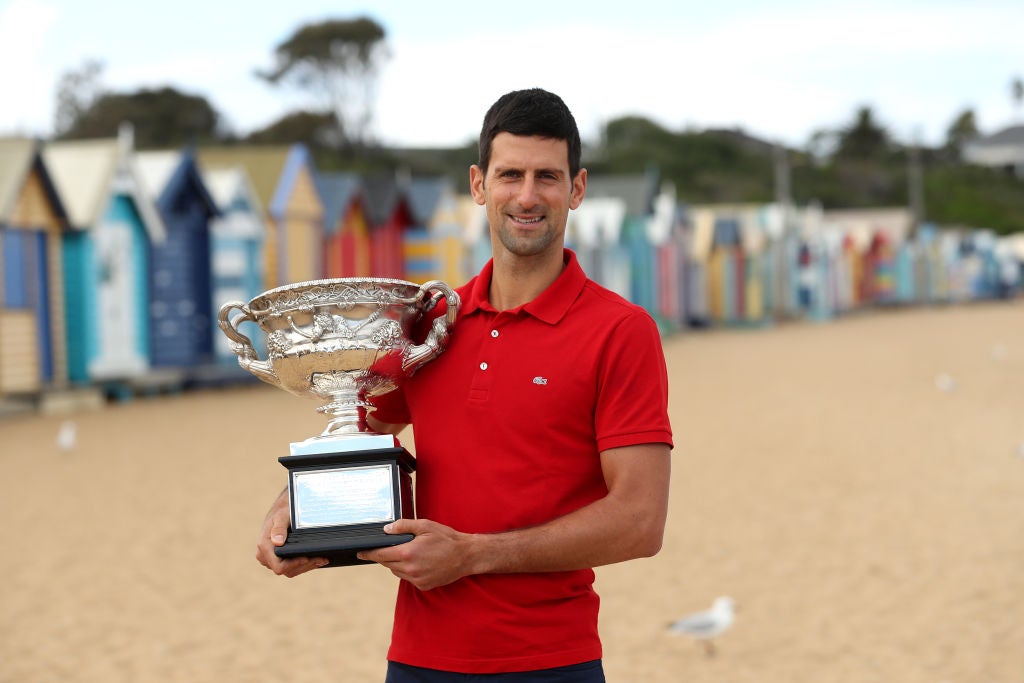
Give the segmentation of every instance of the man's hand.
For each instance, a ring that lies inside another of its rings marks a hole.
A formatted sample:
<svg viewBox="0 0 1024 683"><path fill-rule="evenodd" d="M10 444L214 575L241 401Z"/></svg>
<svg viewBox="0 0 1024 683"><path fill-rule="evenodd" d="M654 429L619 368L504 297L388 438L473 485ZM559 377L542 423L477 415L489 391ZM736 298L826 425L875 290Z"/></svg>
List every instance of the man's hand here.
<svg viewBox="0 0 1024 683"><path fill-rule="evenodd" d="M476 572L472 566L472 555L470 551L472 535L458 532L451 528L429 520L400 519L384 527L386 532L395 534L410 533L416 535L412 541L395 546L365 551L358 553L360 559L376 562L386 567L397 577L408 581L421 590L428 590L451 583L462 577Z"/></svg>
<svg viewBox="0 0 1024 683"><path fill-rule="evenodd" d="M290 518L287 489L275 501L265 519L257 544L256 559L263 565L278 575L282 575L291 578L326 565L328 561L322 558L301 558L281 559L274 553L275 548L284 544L288 533Z"/></svg>

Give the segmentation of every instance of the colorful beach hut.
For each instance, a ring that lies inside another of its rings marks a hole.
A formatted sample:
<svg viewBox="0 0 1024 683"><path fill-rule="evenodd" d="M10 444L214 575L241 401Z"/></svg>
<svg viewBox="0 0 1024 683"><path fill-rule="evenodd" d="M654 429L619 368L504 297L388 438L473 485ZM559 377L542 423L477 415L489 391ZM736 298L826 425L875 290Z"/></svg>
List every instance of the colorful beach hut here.
<svg viewBox="0 0 1024 683"><path fill-rule="evenodd" d="M371 269L369 274L376 277L407 279L406 272L405 237L406 232L413 224L413 217L405 189L395 177L383 175L364 177L364 185L367 202L367 214L370 226L371 258Z"/></svg>
<svg viewBox="0 0 1024 683"><path fill-rule="evenodd" d="M889 233L883 230L876 230L872 235L864 257L864 275L862 296L865 301L872 304L883 305L889 304L895 301L895 246Z"/></svg>
<svg viewBox="0 0 1024 683"><path fill-rule="evenodd" d="M570 213L566 235L566 245L577 254L577 259L584 271L592 280L625 297L630 297L630 270L628 266L628 254L621 243L621 232L627 209L625 200L618 197L604 196L588 197L579 207Z"/></svg>
<svg viewBox="0 0 1024 683"><path fill-rule="evenodd" d="M131 131L125 127L118 138L47 143L42 153L68 213L70 225L63 238L64 305L69 379L72 383L89 384L138 378L149 370L150 334L148 322L149 300L149 246L165 239L164 223L145 193L135 161Z"/></svg>
<svg viewBox="0 0 1024 683"><path fill-rule="evenodd" d="M687 324L693 327L705 327L711 323L710 268L711 251L714 240L714 213L710 208L697 207L689 209L689 218L690 228L688 238L688 251L686 256L688 263L686 279L684 285L685 291L684 308Z"/></svg>
<svg viewBox="0 0 1024 683"><path fill-rule="evenodd" d="M267 229L263 210L245 168L241 166L234 166L202 172L203 182L218 207L218 215L210 219L211 279L211 311L215 316L223 304L230 301L249 301L263 291L265 258L264 253ZM230 348L229 340L216 325L212 325L214 355L217 363L238 370L237 357ZM258 347L264 336L253 332L249 336Z"/></svg>
<svg viewBox="0 0 1024 683"><path fill-rule="evenodd" d="M137 162L143 185L161 217L166 231L166 240L150 244L149 319L151 340L150 359L152 367L178 370L188 375L213 362L213 327L215 316L212 306L211 219L219 214L216 203L206 187L193 152L188 151L137 152Z"/></svg>
<svg viewBox="0 0 1024 683"><path fill-rule="evenodd" d="M761 266L763 270L763 305L766 322L788 316L791 308L788 295L789 283L792 274L786 258L785 238L788 231L787 228L793 207L786 203L763 204L757 208L757 222L763 235L764 242L761 257Z"/></svg>
<svg viewBox="0 0 1024 683"><path fill-rule="evenodd" d="M741 239L741 227L739 217L733 213L715 211L713 234L709 264L709 286L711 314L716 323L736 324L741 322L745 310L746 277Z"/></svg>
<svg viewBox="0 0 1024 683"><path fill-rule="evenodd" d="M65 209L44 161L38 141L22 138L0 138L0 396L18 393L35 393L48 386L61 386L67 382L67 360L64 322L63 273L61 265L61 240L67 219Z"/></svg>
<svg viewBox="0 0 1024 683"><path fill-rule="evenodd" d="M316 186L323 208L324 234L324 277L330 278L367 276L370 271L370 239L365 206L365 198L360 177L352 173L317 173Z"/></svg>
<svg viewBox="0 0 1024 683"><path fill-rule="evenodd" d="M654 251L655 290L654 295L654 317L664 332L678 331L683 306L682 287L686 272L679 267L679 255L680 245L674 237L678 217L674 186L666 184L653 201L652 212L647 221L646 236Z"/></svg>
<svg viewBox="0 0 1024 683"><path fill-rule="evenodd" d="M302 144L287 146L251 146L205 147L198 150L199 162L204 171L240 165L246 169L261 204L265 209L268 232L265 250L265 289L322 277L324 259L323 206L316 187L314 166L307 148Z"/></svg>
<svg viewBox="0 0 1024 683"><path fill-rule="evenodd" d="M464 257L454 184L451 179L444 176L413 177L406 185L406 192L413 224L405 230L404 241L405 271L407 279L419 283L435 279L439 279L453 285L461 284L467 277L462 266Z"/></svg>
<svg viewBox="0 0 1024 683"><path fill-rule="evenodd" d="M587 197L584 202L597 198L616 198L624 202L625 212L620 225L609 228L615 230L617 249L612 249L607 242L602 250L601 276L616 292L615 284L625 276L629 282L628 292L623 295L631 301L643 307L654 316L658 316L658 278L656 248L652 243L648 231L649 220L652 214L654 197L659 193L659 183L657 173L653 171L643 174L617 175L595 175L588 178Z"/></svg>
<svg viewBox="0 0 1024 683"><path fill-rule="evenodd" d="M475 199L470 195L459 195L456 200L457 221L460 227L463 258L462 267L464 275L462 282L476 275L490 259L492 254L489 225L485 207L476 203Z"/></svg>
<svg viewBox="0 0 1024 683"><path fill-rule="evenodd" d="M761 206L742 206L738 211L743 280L739 286L743 287L742 308L739 312L738 323L745 325L760 325L766 323L769 319L766 292L770 285L769 272L766 265L768 237L761 219Z"/></svg>

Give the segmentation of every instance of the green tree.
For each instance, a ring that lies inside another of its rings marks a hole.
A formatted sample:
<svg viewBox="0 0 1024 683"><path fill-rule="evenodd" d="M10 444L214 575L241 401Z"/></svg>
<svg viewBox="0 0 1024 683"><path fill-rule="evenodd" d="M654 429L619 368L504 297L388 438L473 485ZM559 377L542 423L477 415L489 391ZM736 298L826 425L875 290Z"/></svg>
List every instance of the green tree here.
<svg viewBox="0 0 1024 683"><path fill-rule="evenodd" d="M867 106L862 106L857 110L854 122L840 131L836 155L839 159L862 160L883 160L889 150L889 136L885 128L876 122L874 114L871 108Z"/></svg>
<svg viewBox="0 0 1024 683"><path fill-rule="evenodd" d="M203 96L182 93L172 88L166 87L154 90L145 89L130 93L107 93L100 96L89 108L74 119L70 126L60 137L64 139L74 139L115 136L122 122L130 122L134 128L136 145L140 148L157 148L174 147L223 139L220 129L221 116Z"/></svg>
<svg viewBox="0 0 1024 683"><path fill-rule="evenodd" d="M302 111L296 111L287 114L264 128L253 132L247 136L246 141L259 144L286 144L302 143L311 148L328 147L336 147L336 135L338 127L336 116L331 112L322 113Z"/></svg>
<svg viewBox="0 0 1024 683"><path fill-rule="evenodd" d="M587 168L596 173L631 174L644 173L653 167L657 169L660 176L675 183L678 191L690 201L711 202L750 201L770 201L773 196L773 145L750 137L738 130L720 130L675 133L643 117L627 116L607 122L603 132L601 145L586 162Z"/></svg>
<svg viewBox="0 0 1024 683"><path fill-rule="evenodd" d="M54 134L62 137L88 112L104 93L101 78L104 67L103 61L95 59L86 59L79 68L66 71L59 78L56 91L56 102L54 122Z"/></svg>
<svg viewBox="0 0 1024 683"><path fill-rule="evenodd" d="M946 149L951 155L953 159L960 160L964 143L971 139L977 137L979 133L973 109L966 109L956 117L947 129L946 142Z"/></svg>
<svg viewBox="0 0 1024 683"><path fill-rule="evenodd" d="M257 75L274 85L288 84L312 94L317 104L313 109L333 111L337 119L339 139L354 146L363 146L369 143L378 72L388 54L384 28L371 18L362 17L352 20L331 20L303 25L274 49L274 67L265 71L257 71Z"/></svg>

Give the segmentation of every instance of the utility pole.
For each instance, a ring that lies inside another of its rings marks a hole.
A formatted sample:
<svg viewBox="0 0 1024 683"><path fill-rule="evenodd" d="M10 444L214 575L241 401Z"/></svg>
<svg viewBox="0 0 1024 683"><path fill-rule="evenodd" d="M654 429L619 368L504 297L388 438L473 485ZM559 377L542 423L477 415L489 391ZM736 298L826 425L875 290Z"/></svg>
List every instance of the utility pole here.
<svg viewBox="0 0 1024 683"><path fill-rule="evenodd" d="M920 148L918 142L919 135L915 133L914 139L908 151L908 202L912 220L911 233L916 234L925 216L923 181L923 171L921 161Z"/></svg>
<svg viewBox="0 0 1024 683"><path fill-rule="evenodd" d="M774 178L775 200L784 210L792 203L791 192L791 185L789 159L789 153L785 146L777 143L773 148L774 170Z"/></svg>

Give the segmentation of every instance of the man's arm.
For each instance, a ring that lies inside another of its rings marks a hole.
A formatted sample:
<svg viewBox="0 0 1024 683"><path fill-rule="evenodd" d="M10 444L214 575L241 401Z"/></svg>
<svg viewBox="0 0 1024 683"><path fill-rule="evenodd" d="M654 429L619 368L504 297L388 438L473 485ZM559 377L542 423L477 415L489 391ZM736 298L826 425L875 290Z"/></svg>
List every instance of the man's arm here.
<svg viewBox="0 0 1024 683"><path fill-rule="evenodd" d="M600 566L655 554L660 551L667 514L670 467L670 447L665 444L643 444L601 452L601 464L608 491L606 496L571 513L534 527L493 534L466 534L429 520L398 520L387 527L391 533L415 533L416 539L402 545L363 552L358 556L385 565L397 576L424 590L448 584L462 577L475 574L564 571Z"/></svg>

